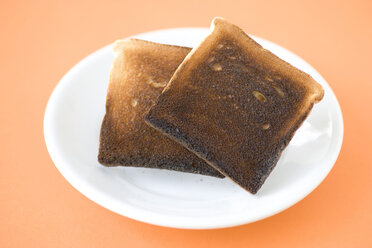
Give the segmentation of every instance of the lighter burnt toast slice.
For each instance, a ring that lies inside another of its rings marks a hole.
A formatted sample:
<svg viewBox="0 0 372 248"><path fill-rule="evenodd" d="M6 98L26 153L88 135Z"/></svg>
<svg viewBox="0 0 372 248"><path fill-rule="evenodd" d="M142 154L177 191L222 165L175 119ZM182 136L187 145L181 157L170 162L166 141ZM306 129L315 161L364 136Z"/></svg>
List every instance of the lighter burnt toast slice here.
<svg viewBox="0 0 372 248"><path fill-rule="evenodd" d="M191 49L190 48L159 44L141 40L130 39L116 42L114 46L115 56L110 74L106 106L106 113L101 128L99 153L98 159L101 164L108 166L128 166L158 168L201 174L219 177L223 177L220 173L208 165L201 159L177 143L145 124L144 117L179 65Z"/></svg>
<svg viewBox="0 0 372 248"><path fill-rule="evenodd" d="M295 132L309 114L314 104L320 101L324 94L321 86L308 75L282 60L267 50L263 48L236 26L221 18L215 18L212 23L211 33L200 44L191 51L179 67L145 119L149 124L188 148L226 176L230 178L248 191L254 194L258 191L276 164L283 150L288 144Z"/></svg>

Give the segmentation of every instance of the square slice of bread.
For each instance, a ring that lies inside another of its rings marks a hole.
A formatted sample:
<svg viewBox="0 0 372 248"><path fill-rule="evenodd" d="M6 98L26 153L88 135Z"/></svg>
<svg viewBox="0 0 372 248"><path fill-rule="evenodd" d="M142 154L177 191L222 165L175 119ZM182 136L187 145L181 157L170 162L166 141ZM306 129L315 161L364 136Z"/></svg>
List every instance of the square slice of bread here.
<svg viewBox="0 0 372 248"><path fill-rule="evenodd" d="M156 103L151 109L146 117L148 123L184 146L245 189L253 194L258 191L276 164L283 150L288 144L295 132L309 114L314 104L321 100L324 93L322 88L312 77L289 64L262 47L236 26L221 18L215 18L212 23L211 33L196 47L188 54L173 76Z"/></svg>
<svg viewBox="0 0 372 248"><path fill-rule="evenodd" d="M170 79L176 69L190 51L190 48L167 45L134 39L117 41L114 45L114 59L110 75L106 104L106 113L101 128L99 153L98 159L101 164L108 166L130 166L166 169L207 175L219 177L223 177L219 172L182 146L145 124L144 117Z"/></svg>

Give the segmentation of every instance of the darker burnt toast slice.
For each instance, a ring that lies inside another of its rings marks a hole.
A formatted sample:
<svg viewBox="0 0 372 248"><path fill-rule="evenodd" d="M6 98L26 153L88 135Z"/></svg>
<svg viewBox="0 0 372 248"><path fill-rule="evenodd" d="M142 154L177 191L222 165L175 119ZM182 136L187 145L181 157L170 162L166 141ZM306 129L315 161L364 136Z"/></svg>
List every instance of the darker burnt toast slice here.
<svg viewBox="0 0 372 248"><path fill-rule="evenodd" d="M201 44L193 49L181 64L149 113L146 117L146 121L151 125L183 145L207 162L212 166L250 192L255 194L262 185L276 164L283 150L288 144L295 132L310 112L314 104L322 99L324 93L322 87L307 74L290 65L259 45L239 28L220 18L215 18L212 23L212 31Z"/></svg>
<svg viewBox="0 0 372 248"><path fill-rule="evenodd" d="M144 117L163 89L179 65L191 49L189 48L159 44L135 39L116 41L114 48L115 55L111 71L107 95L106 112L101 128L99 153L98 158L99 162L107 166L134 166L167 169L219 177L223 177L220 173L208 165L201 159L177 143L145 124Z"/></svg>

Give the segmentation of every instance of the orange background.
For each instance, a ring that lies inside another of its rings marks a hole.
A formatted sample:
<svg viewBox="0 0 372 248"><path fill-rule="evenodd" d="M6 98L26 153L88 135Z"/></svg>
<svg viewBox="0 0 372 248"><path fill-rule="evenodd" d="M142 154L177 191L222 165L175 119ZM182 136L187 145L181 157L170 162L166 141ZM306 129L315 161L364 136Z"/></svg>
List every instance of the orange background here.
<svg viewBox="0 0 372 248"><path fill-rule="evenodd" d="M371 164L372 126L371 96L372 86L372 1L316 1L312 0L250 1L215 0L161 1L126 0L116 1L50 1L46 0L20 1L0 0L0 247L210 247L372 247L372 168ZM208 26L213 16L222 16L239 25L248 32L275 42L295 52L311 64L326 78L338 97L343 111L345 126L344 143L338 160L334 168L322 184L306 198L286 211L264 220L238 227L215 230L180 230L144 224L113 213L87 199L71 186L55 168L46 150L43 135L43 117L48 98L61 77L76 63L90 53L116 39L143 32L165 28L191 26Z"/></svg>

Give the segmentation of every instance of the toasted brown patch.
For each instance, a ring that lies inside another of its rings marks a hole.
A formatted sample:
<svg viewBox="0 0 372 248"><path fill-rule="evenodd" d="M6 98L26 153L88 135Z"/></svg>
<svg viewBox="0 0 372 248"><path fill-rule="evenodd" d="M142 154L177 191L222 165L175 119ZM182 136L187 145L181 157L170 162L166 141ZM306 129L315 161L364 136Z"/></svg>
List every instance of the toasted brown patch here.
<svg viewBox="0 0 372 248"><path fill-rule="evenodd" d="M106 113L101 128L99 153L98 157L99 162L107 166L134 166L167 169L214 176L223 177L220 173L208 165L201 159L177 143L145 124L144 117L159 95L181 62L189 52L190 48L159 44L140 40L131 39L116 42L114 46L115 57L110 75L110 80L107 94Z"/></svg>

